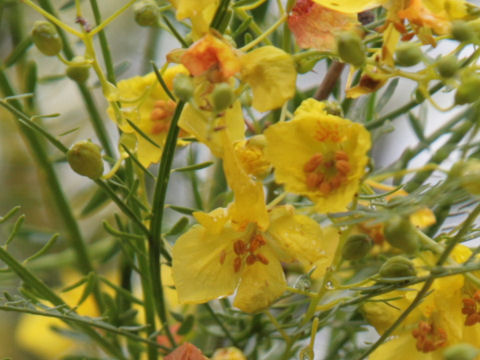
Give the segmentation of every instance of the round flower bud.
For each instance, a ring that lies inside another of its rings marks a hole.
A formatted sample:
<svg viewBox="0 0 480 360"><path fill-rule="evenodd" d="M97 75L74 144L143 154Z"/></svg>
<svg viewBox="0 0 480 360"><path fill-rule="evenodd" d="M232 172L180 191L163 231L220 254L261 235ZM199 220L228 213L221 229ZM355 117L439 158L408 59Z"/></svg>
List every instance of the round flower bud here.
<svg viewBox="0 0 480 360"><path fill-rule="evenodd" d="M213 355L212 360L246 360L246 358L244 354L238 349L234 347L229 347L227 348L223 348L216 350L214 354Z"/></svg>
<svg viewBox="0 0 480 360"><path fill-rule="evenodd" d="M349 63L357 67L359 67L363 65L365 61L365 51L362 40L357 34L350 32L344 32L339 34L337 38L337 50L340 57L343 62Z"/></svg>
<svg viewBox="0 0 480 360"><path fill-rule="evenodd" d="M413 263L405 257L401 256L395 256L388 259L381 267L379 271L380 276L386 278L395 278L415 276L416 274L416 270Z"/></svg>
<svg viewBox="0 0 480 360"><path fill-rule="evenodd" d="M384 235L387 242L394 247L398 248L402 250L407 253L412 253L416 251L418 246L418 236L416 230L414 226L407 217L404 218L398 215L390 218L384 225Z"/></svg>
<svg viewBox="0 0 480 360"><path fill-rule="evenodd" d="M194 94L194 85L191 77L183 73L179 73L173 80L173 91L175 95L182 101L186 102L190 100Z"/></svg>
<svg viewBox="0 0 480 360"><path fill-rule="evenodd" d="M418 103L422 103L425 99L425 97L420 89L417 87L414 94L415 98L415 101Z"/></svg>
<svg viewBox="0 0 480 360"><path fill-rule="evenodd" d="M339 103L334 101L326 101L324 102L325 106L325 110L328 114L342 117L343 113L343 111Z"/></svg>
<svg viewBox="0 0 480 360"><path fill-rule="evenodd" d="M450 172L450 176L454 179L459 179L460 183L463 188L469 192L474 195L480 195L480 160L478 159L472 158L465 161L461 161L456 163L452 168Z"/></svg>
<svg viewBox="0 0 480 360"><path fill-rule="evenodd" d="M368 235L364 234L355 234L348 237L342 249L342 255L344 259L349 260L357 260L362 258L370 251L373 246L373 241Z"/></svg>
<svg viewBox="0 0 480 360"><path fill-rule="evenodd" d="M413 66L419 63L423 59L423 54L419 46L414 44L406 43L399 46L395 52L395 63L400 66L407 67Z"/></svg>
<svg viewBox="0 0 480 360"><path fill-rule="evenodd" d="M455 96L455 103L459 105L468 104L466 103L471 103L479 99L480 95L480 77L474 75L469 77L464 78L461 83L457 89Z"/></svg>
<svg viewBox="0 0 480 360"><path fill-rule="evenodd" d="M77 173L83 176L86 176L92 179L98 179L103 173L104 167L99 146L89 141L81 141L72 146L67 153L67 159L72 169Z"/></svg>
<svg viewBox="0 0 480 360"><path fill-rule="evenodd" d="M54 25L49 22L45 21L36 21L33 26L32 33L32 39L36 47L45 55L50 56L54 56L58 54L63 48L63 44L61 39Z"/></svg>
<svg viewBox="0 0 480 360"><path fill-rule="evenodd" d="M443 57L438 60L436 64L436 68L439 74L444 78L449 78L454 76L459 68L459 65L457 59L454 55L448 55L450 56Z"/></svg>
<svg viewBox="0 0 480 360"><path fill-rule="evenodd" d="M451 346L446 349L443 353L443 358L446 360L474 360L480 352L479 349L467 343L460 343Z"/></svg>
<svg viewBox="0 0 480 360"><path fill-rule="evenodd" d="M460 20L452 22L451 32L452 38L453 38L458 41L463 42L470 42L474 40L475 36L475 32L473 28L468 22Z"/></svg>
<svg viewBox="0 0 480 360"><path fill-rule="evenodd" d="M83 56L75 56L72 60L70 65L66 67L66 74L70 79L79 83L83 83L89 78L90 65Z"/></svg>
<svg viewBox="0 0 480 360"><path fill-rule="evenodd" d="M212 101L213 109L218 112L227 109L231 105L232 105L235 99L235 94L233 90L229 84L225 83L218 83L215 87L212 93Z"/></svg>
<svg viewBox="0 0 480 360"><path fill-rule="evenodd" d="M138 25L147 27L148 26L156 26L158 22L158 19L160 15L160 11L155 1L153 0L142 0L134 5L134 12L135 20Z"/></svg>

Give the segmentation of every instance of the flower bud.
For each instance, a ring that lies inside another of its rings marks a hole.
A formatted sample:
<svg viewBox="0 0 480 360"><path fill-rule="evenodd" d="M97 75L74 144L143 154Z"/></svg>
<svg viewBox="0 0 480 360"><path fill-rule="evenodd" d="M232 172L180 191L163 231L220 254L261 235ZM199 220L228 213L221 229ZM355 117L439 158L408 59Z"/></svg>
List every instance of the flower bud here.
<svg viewBox="0 0 480 360"><path fill-rule="evenodd" d="M381 267L379 271L380 276L386 278L395 278L415 276L416 274L416 270L413 263L405 257L401 256L395 256L388 259Z"/></svg>
<svg viewBox="0 0 480 360"><path fill-rule="evenodd" d="M406 43L399 46L395 52L395 63L399 66L408 67L413 66L419 63L423 59L423 54L419 46L410 43Z"/></svg>
<svg viewBox="0 0 480 360"><path fill-rule="evenodd" d="M160 11L155 1L153 0L142 0L134 5L134 12L135 20L138 25L147 27L150 26L156 26L158 22L158 19L160 15Z"/></svg>
<svg viewBox="0 0 480 360"><path fill-rule="evenodd" d="M83 56L77 56L72 59L71 64L67 67L66 71L66 75L71 79L79 83L85 83L89 76L90 65Z"/></svg>
<svg viewBox="0 0 480 360"><path fill-rule="evenodd" d="M355 234L348 237L343 247L342 251L342 255L344 259L349 260L356 260L360 259L366 255L370 250L373 246L373 241L368 235L364 234Z"/></svg>
<svg viewBox="0 0 480 360"><path fill-rule="evenodd" d="M339 34L337 38L337 50L340 57L343 62L349 63L357 67L359 67L363 65L365 61L365 50L361 38L356 34L352 32L344 32Z"/></svg>
<svg viewBox="0 0 480 360"><path fill-rule="evenodd" d="M389 244L393 246L402 250L407 253L411 253L415 252L418 246L418 236L416 230L414 226L410 221L408 217L404 218L398 215L397 215L390 218L384 225L384 232L385 238Z"/></svg>
<svg viewBox="0 0 480 360"><path fill-rule="evenodd" d="M465 161L461 161L456 163L452 168L450 172L450 176L454 179L459 179L460 183L463 188L469 192L474 195L480 195L480 160L478 159L472 158Z"/></svg>
<svg viewBox="0 0 480 360"><path fill-rule="evenodd" d="M448 360L474 360L479 353L480 353L479 349L467 343L461 343L450 346L443 353L443 359Z"/></svg>
<svg viewBox="0 0 480 360"><path fill-rule="evenodd" d="M173 91L176 96L181 100L185 102L189 101L193 97L194 93L194 85L191 77L182 73L178 73L180 74L176 75L173 81Z"/></svg>
<svg viewBox="0 0 480 360"><path fill-rule="evenodd" d="M454 55L448 55L450 56L443 57L437 61L436 66L436 68L439 74L444 78L449 78L454 76L459 68L459 65L457 59Z"/></svg>
<svg viewBox="0 0 480 360"><path fill-rule="evenodd" d="M227 348L223 348L216 350L214 354L213 355L212 360L246 360L246 358L244 354L238 349L234 347L229 347Z"/></svg>
<svg viewBox="0 0 480 360"><path fill-rule="evenodd" d="M471 103L479 99L480 95L480 77L473 75L463 79L461 83L458 87L455 96L455 103L459 105L468 104L466 103Z"/></svg>
<svg viewBox="0 0 480 360"><path fill-rule="evenodd" d="M99 146L89 141L81 141L72 146L67 153L67 159L72 169L77 173L83 176L86 176L92 179L98 179L103 173L104 167Z"/></svg>
<svg viewBox="0 0 480 360"><path fill-rule="evenodd" d="M425 99L425 97L420 89L420 88L417 87L414 94L415 98L415 101L418 103L422 103Z"/></svg>
<svg viewBox="0 0 480 360"><path fill-rule="evenodd" d="M63 44L61 39L54 25L49 22L45 21L36 21L33 26L32 33L32 39L37 48L45 55L50 56L54 56L58 54L63 48Z"/></svg>
<svg viewBox="0 0 480 360"><path fill-rule="evenodd" d="M225 83L218 83L215 87L212 93L212 101L213 109L218 112L222 111L228 108L234 102L235 98L235 94L233 90L229 84Z"/></svg>
<svg viewBox="0 0 480 360"><path fill-rule="evenodd" d="M468 22L460 20L456 21L453 21L451 29L451 34L454 39L461 42L470 42L474 40L475 36L475 32L473 28Z"/></svg>
<svg viewBox="0 0 480 360"><path fill-rule="evenodd" d="M343 113L343 111L339 103L334 101L324 101L325 106L324 110L325 110L327 114L338 116L342 117Z"/></svg>

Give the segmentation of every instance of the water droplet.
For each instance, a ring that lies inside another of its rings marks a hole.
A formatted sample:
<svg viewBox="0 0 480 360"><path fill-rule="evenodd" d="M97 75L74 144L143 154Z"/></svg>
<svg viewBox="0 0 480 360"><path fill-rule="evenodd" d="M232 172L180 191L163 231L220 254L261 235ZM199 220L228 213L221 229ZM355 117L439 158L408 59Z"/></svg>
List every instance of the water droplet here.
<svg viewBox="0 0 480 360"><path fill-rule="evenodd" d="M311 287L311 281L309 277L305 275L301 275L296 281L294 285L295 288L301 290L305 291L310 289Z"/></svg>
<svg viewBox="0 0 480 360"><path fill-rule="evenodd" d="M330 281L325 284L326 289L331 290L333 290L335 288L332 282Z"/></svg>

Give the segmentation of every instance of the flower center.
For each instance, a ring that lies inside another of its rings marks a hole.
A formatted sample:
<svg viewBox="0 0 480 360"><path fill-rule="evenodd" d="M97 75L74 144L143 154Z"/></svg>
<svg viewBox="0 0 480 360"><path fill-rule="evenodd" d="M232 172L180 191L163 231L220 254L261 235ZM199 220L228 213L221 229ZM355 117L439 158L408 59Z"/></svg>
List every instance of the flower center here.
<svg viewBox="0 0 480 360"><path fill-rule="evenodd" d="M418 351L426 353L434 351L441 347L445 345L447 341L447 335L445 331L441 328L436 328L432 323L424 321L420 321L417 328L412 331L412 335L416 340L417 338L416 347Z"/></svg>
<svg viewBox="0 0 480 360"><path fill-rule="evenodd" d="M258 261L267 266L269 262L266 257L258 252L259 249L266 244L266 241L262 235L254 232L248 241L248 243L241 239L236 240L233 245L233 249L236 256L234 260L234 271L239 272L244 262L248 265L252 265Z"/></svg>
<svg viewBox="0 0 480 360"><path fill-rule="evenodd" d="M476 303L480 303L480 290L477 290L474 295L470 298L463 298L463 304L462 313L466 315L465 324L466 326L470 326L474 325L478 322L480 322L480 309Z"/></svg>
<svg viewBox="0 0 480 360"><path fill-rule="evenodd" d="M314 190L319 190L322 194L327 194L341 186L346 180L351 168L348 155L344 150L338 150L333 154L329 154L326 156L320 153L314 154L305 164L303 169L306 176L306 184L309 189Z"/></svg>
<svg viewBox="0 0 480 360"><path fill-rule="evenodd" d="M154 107L150 115L151 124L151 128L150 133L155 135L164 132L168 131L170 124L171 119L175 111L176 105L172 100L159 100L155 102Z"/></svg>

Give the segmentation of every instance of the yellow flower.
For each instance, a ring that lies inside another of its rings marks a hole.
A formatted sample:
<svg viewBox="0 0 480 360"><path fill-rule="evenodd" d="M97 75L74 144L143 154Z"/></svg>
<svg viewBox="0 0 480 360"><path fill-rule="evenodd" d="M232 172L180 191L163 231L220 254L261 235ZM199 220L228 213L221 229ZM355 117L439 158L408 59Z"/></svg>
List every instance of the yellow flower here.
<svg viewBox="0 0 480 360"><path fill-rule="evenodd" d="M371 145L369 133L363 126L337 116L326 113L324 104L313 99L309 99L304 101L296 111L293 121L277 123L271 126L265 131L267 146L265 151L266 157L271 162L275 169L275 178L278 183L284 184L287 191L309 197L316 205L317 212L331 212L344 211L355 195L364 172L368 159L366 154Z"/></svg>
<svg viewBox="0 0 480 360"><path fill-rule="evenodd" d="M177 11L176 16L179 21L190 17L192 24L192 34L194 39L197 39L207 33L209 29L211 21L213 20L214 15L219 3L219 0L170 0L170 1Z"/></svg>
<svg viewBox="0 0 480 360"><path fill-rule="evenodd" d="M166 139L171 120L175 110L176 104L170 100L159 83L154 73L150 73L144 76L138 76L118 82L118 94L121 105L121 115L123 119L127 119L134 123L134 124L161 148L156 147L138 133L125 121L118 123L119 128L126 133L134 133L137 139L137 156L142 165L146 167L153 163L157 163L160 159L162 152L162 147ZM179 73L187 73L187 70L182 66L175 66L166 70L163 76L167 85L171 90L174 77ZM117 117L111 105L107 111L112 120L117 121Z"/></svg>
<svg viewBox="0 0 480 360"><path fill-rule="evenodd" d="M291 206L281 206L271 210L269 214L269 226L263 230L254 223L250 223L243 230L234 224L227 209L217 209L209 213L193 213L199 223L179 238L172 249L173 267L173 276L180 303L203 303L216 298L233 294L236 290L234 305L245 312L253 312L266 308L286 290L286 282L282 267L280 262L292 262L296 260L310 267L321 258L326 256L323 249L324 233L321 227L313 220L305 216L295 214Z"/></svg>
<svg viewBox="0 0 480 360"><path fill-rule="evenodd" d="M280 107L288 100L294 96L296 88L296 72L294 60L291 56L282 50L272 46L264 46L256 49L244 55L240 59L242 80L248 83L252 89L253 95L253 99L252 106L259 111L268 111Z"/></svg>
<svg viewBox="0 0 480 360"><path fill-rule="evenodd" d="M242 166L246 173L258 179L263 179L269 172L271 168L270 162L265 158L264 151L266 145L266 141L264 135L257 135L245 140L241 140L234 143L234 151Z"/></svg>
<svg viewBox="0 0 480 360"><path fill-rule="evenodd" d="M356 14L347 14L332 10L317 4L311 0L298 0L293 8L291 13L288 18L288 24L290 29L294 35L298 45L303 48L313 48L322 51L333 51L336 47L336 36L339 32L351 30L358 25Z"/></svg>
<svg viewBox="0 0 480 360"><path fill-rule="evenodd" d="M392 339L379 347L369 358L373 360L397 360L404 359L407 353L409 359L428 360L443 360L443 350L448 346L460 343L469 343L477 346L480 342L480 327L472 325L478 322L477 315L480 319L480 307L475 303L480 303L480 292L472 296L471 285L467 286L463 274L436 279L433 283L431 288L432 292L410 313L406 319L396 330ZM375 298L375 300L396 298L387 302L391 305L381 302L371 302L364 305L363 310L368 321L381 333L388 329L398 317L412 302L423 283L408 287L414 291L396 290ZM458 263L465 262L471 253L469 249L459 244L452 253L452 259ZM418 267L420 275L426 275L426 271L421 268L426 264L417 259L413 261ZM423 257L430 265L436 261L432 253L424 253ZM474 317L476 322L468 324L469 316Z"/></svg>
<svg viewBox="0 0 480 360"><path fill-rule="evenodd" d="M345 13L357 13L379 6L384 4L390 0L344 0L340 1L322 0L312 0L316 3L327 8Z"/></svg>

